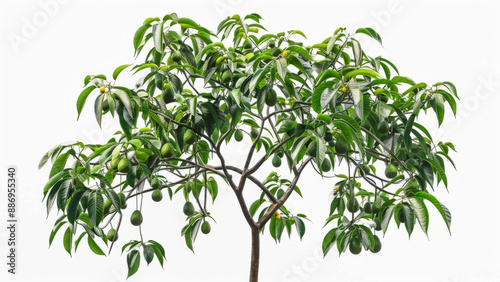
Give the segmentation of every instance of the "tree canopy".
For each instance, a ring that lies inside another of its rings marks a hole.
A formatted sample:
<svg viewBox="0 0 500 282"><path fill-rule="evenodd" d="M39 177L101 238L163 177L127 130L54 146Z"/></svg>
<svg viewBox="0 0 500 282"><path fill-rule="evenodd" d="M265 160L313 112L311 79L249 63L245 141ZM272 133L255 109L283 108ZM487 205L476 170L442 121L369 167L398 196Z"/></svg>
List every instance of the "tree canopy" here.
<svg viewBox="0 0 500 282"><path fill-rule="evenodd" d="M169 14L162 18L148 18L132 37L135 56L140 63L120 65L111 75L87 75L84 80L84 88L77 100L77 112L79 117L88 99L92 99L97 124L101 124L103 115L110 115L117 119L121 128L106 144L85 144L81 142L56 146L43 156L39 168L52 159L52 168L43 191L48 214L54 205L64 214L56 220L49 239L50 245L59 229L64 228L63 243L67 253L74 253L85 235L91 251L104 256L103 243L111 249L117 241L126 213L132 209L130 223L141 228L143 196L151 194L154 201L161 201L165 192L171 200L176 194L185 199L184 213L187 222L181 233L191 251L199 230L208 235L211 228L210 204L215 204L219 191L233 190L249 227L259 233L265 230L278 242L285 233L305 236L307 216L284 205L292 194L303 196L297 184L304 169L310 164L321 177L332 177L338 180L334 187L324 185L333 196L325 224L328 228L322 246L325 256L335 244L340 254L348 249L356 255L363 249L378 252L382 246L377 232L385 233L391 220L404 227L410 236L417 224L427 234L429 224L428 203L437 208L449 230L452 214L431 194L439 183L447 185L445 162L454 163L448 154L455 149L451 142L434 141L426 126L418 122L418 116L432 110L441 126L447 104L456 115L457 90L451 82L426 83L418 82L400 74L395 64L383 57L371 57L363 51L359 38L368 37L382 44L379 34L371 28L360 28L351 34L344 28L337 28L321 42L311 45L300 42L307 36L298 29L275 34L267 33L258 14L228 17L213 32L192 20ZM156 258L162 266L166 255L163 245L154 240L144 240L142 231L138 240L123 243L121 252L127 252L128 276L137 272L142 256L148 264ZM227 142L241 142L245 137L251 140L243 167L231 165L231 153L225 150ZM291 173L282 176L273 171L263 180L254 175L268 163L276 167L286 165ZM242 194L248 182L262 191L260 198L247 200ZM119 77L127 71L138 80L135 85L121 85Z"/></svg>

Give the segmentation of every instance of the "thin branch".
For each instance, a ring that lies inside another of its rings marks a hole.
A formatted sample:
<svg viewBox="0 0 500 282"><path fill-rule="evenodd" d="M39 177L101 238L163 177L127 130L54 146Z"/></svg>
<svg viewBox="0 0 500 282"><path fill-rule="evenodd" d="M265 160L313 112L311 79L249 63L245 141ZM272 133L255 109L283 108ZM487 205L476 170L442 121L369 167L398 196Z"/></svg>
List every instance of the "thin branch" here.
<svg viewBox="0 0 500 282"><path fill-rule="evenodd" d="M259 229L266 224L269 219L273 216L276 211L281 208L281 207L287 200L294 190L295 187L299 179L302 172L305 168L307 165L312 159L311 157L308 157L301 165L298 170L298 172L290 184L288 188L281 198L278 200L276 204L272 206L260 220L256 223Z"/></svg>
<svg viewBox="0 0 500 282"><path fill-rule="evenodd" d="M356 167L354 174L356 174L356 172L358 169L361 173L361 177L365 180L376 189L383 192L393 196L399 196L380 187L378 187L372 179L368 178L364 171L359 163L355 161L352 157L349 157L349 159L355 163Z"/></svg>
<svg viewBox="0 0 500 282"><path fill-rule="evenodd" d="M273 194L269 191L265 185L256 178L254 176L247 174L247 176L246 177L262 190L271 201L272 203L276 203L278 201ZM233 166L227 166L227 169L234 171L240 174L243 174L243 170Z"/></svg>

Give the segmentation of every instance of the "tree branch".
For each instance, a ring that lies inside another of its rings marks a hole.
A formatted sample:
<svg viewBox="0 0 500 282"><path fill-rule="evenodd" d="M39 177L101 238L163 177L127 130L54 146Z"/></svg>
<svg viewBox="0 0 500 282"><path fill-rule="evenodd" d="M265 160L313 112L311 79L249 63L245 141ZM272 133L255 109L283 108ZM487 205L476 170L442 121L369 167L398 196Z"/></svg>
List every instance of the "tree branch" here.
<svg viewBox="0 0 500 282"><path fill-rule="evenodd" d="M277 202L276 204L272 206L260 220L256 223L259 229L263 227L267 222L274 214L287 200L294 190L295 187L299 179L302 172L307 165L312 159L311 157L308 157L301 165L298 170L298 172L283 195Z"/></svg>

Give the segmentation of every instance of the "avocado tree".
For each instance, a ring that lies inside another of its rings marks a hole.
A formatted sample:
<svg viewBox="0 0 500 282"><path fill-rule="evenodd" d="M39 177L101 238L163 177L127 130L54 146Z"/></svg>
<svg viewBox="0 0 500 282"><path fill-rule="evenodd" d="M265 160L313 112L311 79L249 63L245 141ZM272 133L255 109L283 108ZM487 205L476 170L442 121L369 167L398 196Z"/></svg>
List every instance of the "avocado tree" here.
<svg viewBox="0 0 500 282"><path fill-rule="evenodd" d="M446 187L445 159L453 164L449 154L455 148L451 142L435 142L426 127L418 122L418 115L433 110L440 125L443 121L446 102L456 112L456 88L451 82L441 82L430 85L400 75L395 65L386 58L368 56L363 50L358 38L367 36L381 43L381 37L371 28L361 28L352 33L340 27L321 42L308 46L298 40L306 36L299 30L269 34L261 24L259 14L250 14L243 18L237 15L222 21L214 33L190 19L171 14L162 18L150 18L135 32L133 43L136 59L142 63L118 66L109 80L105 75L89 75L84 79L85 88L76 101L79 116L90 95L94 102L95 117L100 126L103 115L109 114L118 119L121 129L105 144L85 144L81 142L54 147L41 159L40 168L51 158L53 162L48 181L43 190L48 213L55 203L63 215L57 219L49 239L50 245L58 231L64 226L63 245L68 253L75 251L85 236L91 251L104 256L103 245L111 251L115 243L122 243L122 251L127 253L128 276L137 272L142 258L149 264L156 258L162 266L166 255L162 243L143 239L141 208L144 196L150 195L154 201L161 201L165 193L171 200L176 194L186 199L183 211L187 222L181 233L191 251L198 232L209 234L213 218L209 211L210 202L214 203L221 187L234 193L252 235L250 281L258 281L260 235L266 231L279 242L284 232L304 237L307 216L284 205L292 195L303 196L297 184L306 167L312 166L320 178L336 178L336 185L326 184L326 194L333 194L325 225L330 229L325 235L322 248L325 255L336 245L338 252L360 253L364 249L377 253L382 247L378 232L385 233L391 220L404 227L410 236L417 222L426 234L429 223L428 203L437 208L449 230L451 222L450 211L431 194L441 181ZM233 166L228 144L244 140L250 140L242 167ZM129 222L141 231L138 240L119 242L120 227ZM126 69L140 77L135 85L121 87L117 79ZM257 174L270 163L276 167L286 165L290 172L282 176L273 171L265 178ZM260 197L245 199L244 189L259 189Z"/></svg>

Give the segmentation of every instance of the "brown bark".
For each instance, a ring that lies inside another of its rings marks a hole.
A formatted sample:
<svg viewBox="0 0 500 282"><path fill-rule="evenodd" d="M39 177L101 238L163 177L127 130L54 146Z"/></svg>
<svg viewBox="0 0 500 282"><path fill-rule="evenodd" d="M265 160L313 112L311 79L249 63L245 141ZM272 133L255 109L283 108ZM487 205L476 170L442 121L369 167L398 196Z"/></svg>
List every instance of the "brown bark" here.
<svg viewBox="0 0 500 282"><path fill-rule="evenodd" d="M249 282L258 282L259 269L260 253L260 232L259 228L253 227L252 228L252 244L251 257L250 278Z"/></svg>

